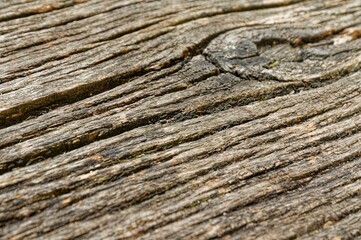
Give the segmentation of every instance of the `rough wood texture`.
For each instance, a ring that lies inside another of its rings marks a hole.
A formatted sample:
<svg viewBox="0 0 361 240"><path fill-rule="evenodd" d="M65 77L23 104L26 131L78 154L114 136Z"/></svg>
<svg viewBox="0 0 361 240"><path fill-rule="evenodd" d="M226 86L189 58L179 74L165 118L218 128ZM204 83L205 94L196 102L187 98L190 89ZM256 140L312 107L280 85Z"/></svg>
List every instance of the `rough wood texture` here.
<svg viewBox="0 0 361 240"><path fill-rule="evenodd" d="M151 0L13 0L0 3L0 239L198 239L361 239L361 1L357 0L237 0L232 1L202 0L155 1Z"/></svg>

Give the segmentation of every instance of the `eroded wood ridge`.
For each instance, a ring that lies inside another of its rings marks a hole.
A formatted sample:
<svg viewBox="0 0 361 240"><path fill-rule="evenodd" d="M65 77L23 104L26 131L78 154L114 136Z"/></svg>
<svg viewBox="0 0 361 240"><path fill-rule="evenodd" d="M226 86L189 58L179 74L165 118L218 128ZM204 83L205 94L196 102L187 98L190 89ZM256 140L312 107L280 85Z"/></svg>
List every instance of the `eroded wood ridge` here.
<svg viewBox="0 0 361 240"><path fill-rule="evenodd" d="M96 0L30 1L0 1L0 239L208 239L219 238L240 239L358 239L361 234L361 4L358 0L297 1L281 0L257 1L244 0L234 1L100 1Z"/></svg>

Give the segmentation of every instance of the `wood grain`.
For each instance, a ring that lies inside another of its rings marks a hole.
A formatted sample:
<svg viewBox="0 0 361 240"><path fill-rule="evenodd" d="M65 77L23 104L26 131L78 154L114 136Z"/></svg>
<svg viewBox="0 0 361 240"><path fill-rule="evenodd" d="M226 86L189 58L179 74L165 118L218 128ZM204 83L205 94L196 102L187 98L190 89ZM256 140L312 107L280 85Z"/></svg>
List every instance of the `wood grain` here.
<svg viewBox="0 0 361 240"><path fill-rule="evenodd" d="M301 239L361 239L361 3L357 0L261 0L198 1L108 0L29 0L0 1L0 239Z"/></svg>

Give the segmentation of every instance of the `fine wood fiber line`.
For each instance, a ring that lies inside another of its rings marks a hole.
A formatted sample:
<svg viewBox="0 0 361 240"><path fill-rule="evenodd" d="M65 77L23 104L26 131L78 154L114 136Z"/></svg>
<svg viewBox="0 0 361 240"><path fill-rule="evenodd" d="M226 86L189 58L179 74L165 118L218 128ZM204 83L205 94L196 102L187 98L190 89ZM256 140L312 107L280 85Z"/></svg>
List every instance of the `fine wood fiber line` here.
<svg viewBox="0 0 361 240"><path fill-rule="evenodd" d="M47 0L15 1L0 1L0 239L343 239L361 239L361 2L357 0L231 0L227 1L205 0L125 0Z"/></svg>

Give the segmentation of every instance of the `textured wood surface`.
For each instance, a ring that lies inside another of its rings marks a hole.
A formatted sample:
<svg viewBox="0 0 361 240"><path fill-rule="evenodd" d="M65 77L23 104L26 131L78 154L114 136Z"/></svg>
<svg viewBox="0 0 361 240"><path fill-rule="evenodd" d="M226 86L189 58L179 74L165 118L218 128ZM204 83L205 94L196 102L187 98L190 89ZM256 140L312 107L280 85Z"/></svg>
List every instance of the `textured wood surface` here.
<svg viewBox="0 0 361 240"><path fill-rule="evenodd" d="M163 0L0 0L0 239L313 239L361 239L361 2L357 0L228 0Z"/></svg>

